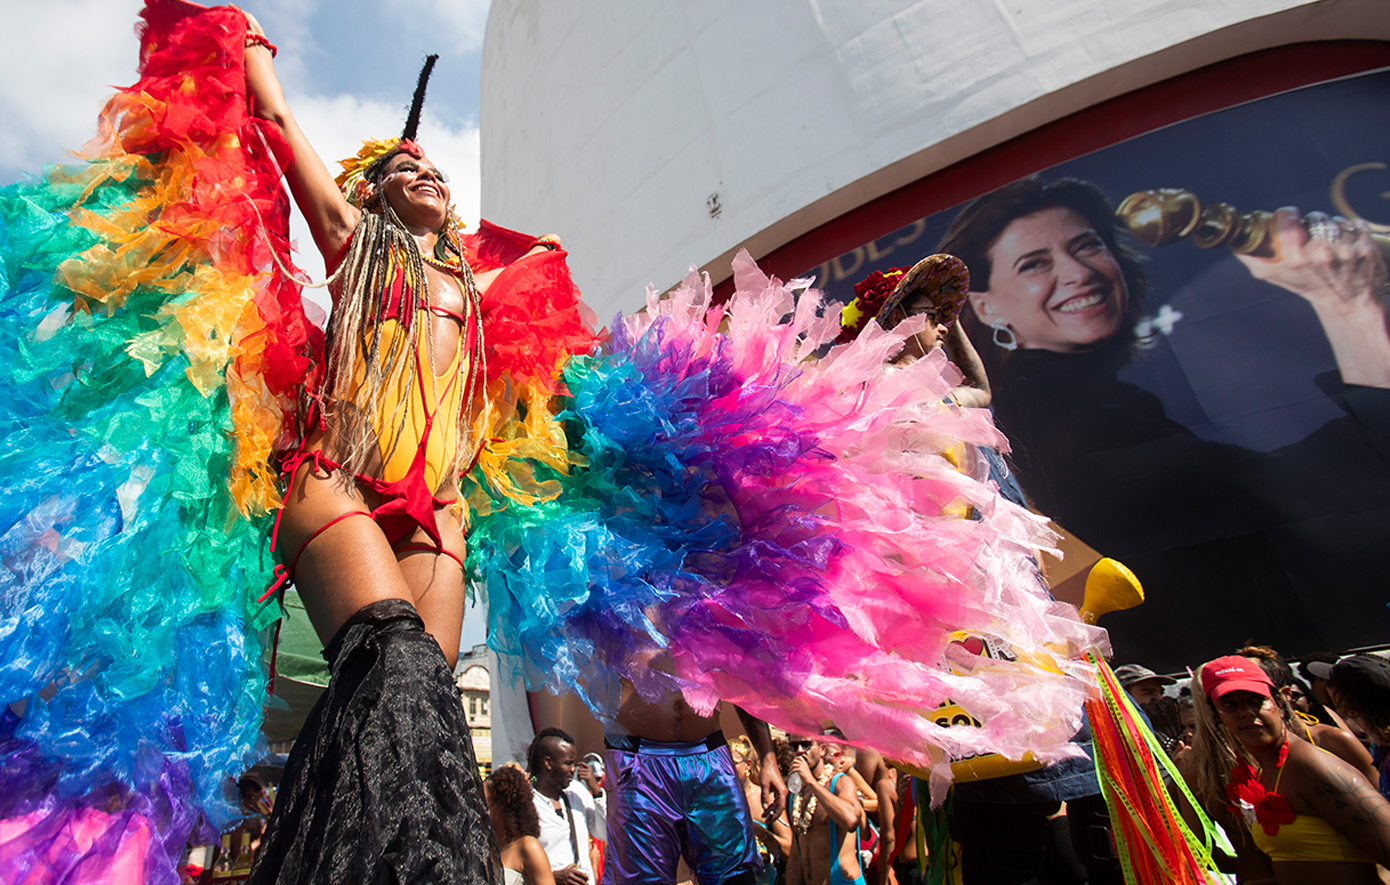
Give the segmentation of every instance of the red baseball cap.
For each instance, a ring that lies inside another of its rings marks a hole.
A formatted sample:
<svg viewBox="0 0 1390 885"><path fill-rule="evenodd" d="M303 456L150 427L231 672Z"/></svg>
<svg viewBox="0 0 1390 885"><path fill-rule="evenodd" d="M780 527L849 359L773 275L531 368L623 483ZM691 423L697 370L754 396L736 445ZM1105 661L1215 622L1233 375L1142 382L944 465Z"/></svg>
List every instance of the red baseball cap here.
<svg viewBox="0 0 1390 885"><path fill-rule="evenodd" d="M1201 684L1208 697L1213 701L1232 691L1248 691L1267 697L1272 697L1273 683L1260 666L1253 660L1239 656L1225 656L1211 661L1203 665L1200 672Z"/></svg>

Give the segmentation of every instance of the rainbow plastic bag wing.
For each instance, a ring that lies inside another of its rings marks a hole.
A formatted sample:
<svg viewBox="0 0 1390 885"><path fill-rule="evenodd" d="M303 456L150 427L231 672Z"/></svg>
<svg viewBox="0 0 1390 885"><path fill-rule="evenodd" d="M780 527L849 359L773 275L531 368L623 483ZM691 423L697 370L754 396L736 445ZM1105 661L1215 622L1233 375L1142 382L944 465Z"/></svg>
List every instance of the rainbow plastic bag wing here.
<svg viewBox="0 0 1390 885"><path fill-rule="evenodd" d="M273 269L288 256L287 211L276 155L288 155L277 131L247 116L242 61L245 18L230 8L209 10L172 0L150 0L143 16L140 81L111 99L82 163L48 169L41 178L0 190L0 315L0 417L8 443L0 473L0 698L8 707L0 718L0 880L11 882L177 882L175 867L188 835L201 820L220 827L234 812L226 779L254 761L266 684L257 631L277 617L278 606L252 603L272 574L265 543L266 511L277 503L271 452L286 433L322 335L305 319L297 287Z"/></svg>
<svg viewBox="0 0 1390 885"><path fill-rule="evenodd" d="M833 722L850 739L946 775L946 757L990 752L1050 759L1069 754L1090 676L1074 655L1104 641L1102 631L1082 625L1072 608L1051 601L1037 573L1033 550L1052 544L1044 521L1000 497L981 472L950 460L961 444L1007 445L985 412L942 404L959 377L940 353L890 372L882 364L921 321L887 332L874 325L855 342L816 357L840 332L813 292L801 294L760 272L745 252L735 260L736 292L728 306L711 308L708 284L693 276L663 301L649 295L646 313L618 321L606 347L564 365L559 419L572 453L566 463L532 461L527 478L549 494L524 500L507 494L501 483L478 482L489 499L475 505L468 562L488 590L491 646L520 662L530 687L578 693L601 719L615 715L624 679L649 699L679 689L698 711L727 700L786 730L814 734ZM928 713L948 698L973 711L982 728L943 728ZM982 658L952 638L958 629L989 637L1002 654Z"/></svg>

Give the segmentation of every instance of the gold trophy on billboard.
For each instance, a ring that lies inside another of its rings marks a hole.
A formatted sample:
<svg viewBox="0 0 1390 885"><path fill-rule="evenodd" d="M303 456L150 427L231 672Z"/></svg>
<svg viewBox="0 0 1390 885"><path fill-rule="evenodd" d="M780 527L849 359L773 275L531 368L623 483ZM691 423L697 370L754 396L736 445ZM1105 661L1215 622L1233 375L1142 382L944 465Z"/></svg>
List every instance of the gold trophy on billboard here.
<svg viewBox="0 0 1390 885"><path fill-rule="evenodd" d="M1203 206L1193 191L1177 188L1159 188L1131 194L1117 208L1116 217L1137 238L1153 246L1161 246L1186 238L1203 250L1225 246L1237 253L1263 258L1275 258L1277 253L1273 213L1265 210L1241 211L1227 202L1216 202ZM1339 237L1344 220L1317 212L1306 215L1302 223L1311 236L1333 241ZM1390 239L1384 226L1371 224L1371 239L1390 265ZM1345 173L1339 177L1333 188L1334 203L1351 218L1357 218L1348 205L1338 186L1344 182Z"/></svg>

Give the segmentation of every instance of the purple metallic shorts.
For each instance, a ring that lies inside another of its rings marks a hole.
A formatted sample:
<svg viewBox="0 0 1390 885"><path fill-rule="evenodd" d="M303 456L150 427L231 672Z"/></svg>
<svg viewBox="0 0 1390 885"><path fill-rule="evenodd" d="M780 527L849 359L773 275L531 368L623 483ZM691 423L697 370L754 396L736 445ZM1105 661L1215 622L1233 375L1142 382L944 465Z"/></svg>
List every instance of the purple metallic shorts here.
<svg viewBox="0 0 1390 885"><path fill-rule="evenodd" d="M626 736L607 736L606 741L610 783L608 814L608 843L604 874L605 885L672 885L676 880L679 857L683 856L699 885L716 885L739 874L755 873L762 867L747 802L722 733L717 732L702 742L666 743Z"/></svg>

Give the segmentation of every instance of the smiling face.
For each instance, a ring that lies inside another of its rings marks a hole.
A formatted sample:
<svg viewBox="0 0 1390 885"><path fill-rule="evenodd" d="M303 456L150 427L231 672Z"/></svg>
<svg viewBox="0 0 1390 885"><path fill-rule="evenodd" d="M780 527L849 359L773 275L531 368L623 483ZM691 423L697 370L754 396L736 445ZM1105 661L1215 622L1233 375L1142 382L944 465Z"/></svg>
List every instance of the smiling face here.
<svg viewBox="0 0 1390 885"><path fill-rule="evenodd" d="M1007 323L1017 337L1021 348L1067 352L1086 349L1114 336L1120 329L1130 295L1119 263L1102 237L1082 215L1067 207L1051 207L1011 220L989 250L990 272L987 291L971 292L970 299L975 311L989 324Z"/></svg>
<svg viewBox="0 0 1390 885"><path fill-rule="evenodd" d="M450 194L444 175L426 158L418 158L402 151L386 161L380 185L381 191L402 221L408 226L435 230L442 227L447 217Z"/></svg>
<svg viewBox="0 0 1390 885"><path fill-rule="evenodd" d="M1250 691L1236 690L1224 694L1213 702L1217 714L1221 722L1236 739L1249 750L1257 751L1282 742L1284 738L1284 724L1279 706L1271 697Z"/></svg>

